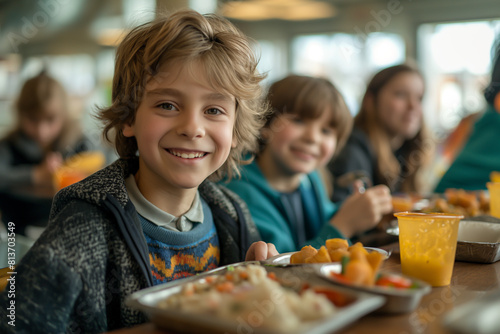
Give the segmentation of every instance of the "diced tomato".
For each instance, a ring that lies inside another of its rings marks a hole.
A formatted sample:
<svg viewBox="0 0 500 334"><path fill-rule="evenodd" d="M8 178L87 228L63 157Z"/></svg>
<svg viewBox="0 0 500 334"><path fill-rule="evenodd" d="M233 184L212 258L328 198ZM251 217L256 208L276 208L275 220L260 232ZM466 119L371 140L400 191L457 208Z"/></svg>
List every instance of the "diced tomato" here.
<svg viewBox="0 0 500 334"><path fill-rule="evenodd" d="M243 271L239 273L239 277L244 280L248 279L249 278L249 274L247 272Z"/></svg>
<svg viewBox="0 0 500 334"><path fill-rule="evenodd" d="M398 288L403 289L407 289L411 287L412 286L412 282L408 279L400 276L382 276L376 281L375 285L379 286L390 287Z"/></svg>
<svg viewBox="0 0 500 334"><path fill-rule="evenodd" d="M205 281L209 284L213 283L216 279L216 277L212 275L213 276L209 276L205 277Z"/></svg>
<svg viewBox="0 0 500 334"><path fill-rule="evenodd" d="M315 287L313 288L312 288L314 292L325 295L335 306L342 307L347 305L350 304L351 300L349 297L344 294L341 293L326 287Z"/></svg>
<svg viewBox="0 0 500 334"><path fill-rule="evenodd" d="M235 280L234 279L234 275L231 273L226 273L225 276L226 280L231 281Z"/></svg>
<svg viewBox="0 0 500 334"><path fill-rule="evenodd" d="M301 290L299 291L303 292L303 291L308 289L310 288L310 284L306 282L304 282L303 284L302 282Z"/></svg>
<svg viewBox="0 0 500 334"><path fill-rule="evenodd" d="M234 285L232 282L228 281L217 284L216 287L217 291L222 292L229 292L233 291L234 287Z"/></svg>
<svg viewBox="0 0 500 334"><path fill-rule="evenodd" d="M278 281L278 280L275 273L273 272L268 272L267 277L273 280Z"/></svg>
<svg viewBox="0 0 500 334"><path fill-rule="evenodd" d="M343 274L335 273L336 272L332 272L330 273L331 277L340 282L346 284L350 284L350 283L347 279Z"/></svg>

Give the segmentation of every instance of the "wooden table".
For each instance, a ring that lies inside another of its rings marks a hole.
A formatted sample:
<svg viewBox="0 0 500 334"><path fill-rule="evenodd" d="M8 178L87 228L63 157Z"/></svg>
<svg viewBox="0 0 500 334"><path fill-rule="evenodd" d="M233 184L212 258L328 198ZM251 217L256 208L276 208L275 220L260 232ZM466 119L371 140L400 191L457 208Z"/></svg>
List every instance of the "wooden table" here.
<svg viewBox="0 0 500 334"><path fill-rule="evenodd" d="M375 334L451 334L441 324L444 315L458 305L482 296L491 291L500 289L500 261L493 264L481 264L461 262L455 262L451 285L446 287L432 288L431 292L423 297L420 304L413 312L400 315L367 315L337 333L341 334L362 334L366 333ZM169 332L157 329L151 322L128 329L117 330L109 333L116 334L164 334ZM394 244L383 248L392 249L394 254L383 264L383 269L397 272L401 271L399 258L398 245Z"/></svg>

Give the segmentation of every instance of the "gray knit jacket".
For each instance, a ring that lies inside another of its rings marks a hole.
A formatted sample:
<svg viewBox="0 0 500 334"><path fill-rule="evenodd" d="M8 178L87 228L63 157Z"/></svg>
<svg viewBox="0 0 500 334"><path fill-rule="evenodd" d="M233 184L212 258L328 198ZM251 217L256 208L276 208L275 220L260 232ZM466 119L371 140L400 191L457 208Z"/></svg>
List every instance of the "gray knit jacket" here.
<svg viewBox="0 0 500 334"><path fill-rule="evenodd" d="M0 333L96 333L139 324L147 321L143 314L124 305L126 297L134 292L152 285L148 249L136 211L127 194L124 181L126 177L138 169L138 159L120 160L80 182L61 190L55 197L48 227L16 268L14 298L10 284L0 296ZM259 240L259 236L245 204L233 192L206 180L199 188L200 194L211 207L220 243L220 265L243 261L247 249L252 242ZM15 327L9 325L11 311L6 309L15 300Z"/></svg>

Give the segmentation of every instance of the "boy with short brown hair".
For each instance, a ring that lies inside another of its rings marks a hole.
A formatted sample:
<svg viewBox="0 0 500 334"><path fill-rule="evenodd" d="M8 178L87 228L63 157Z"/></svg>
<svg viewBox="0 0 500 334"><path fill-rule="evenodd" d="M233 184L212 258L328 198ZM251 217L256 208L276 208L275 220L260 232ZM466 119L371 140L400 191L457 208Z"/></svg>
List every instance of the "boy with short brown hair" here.
<svg viewBox="0 0 500 334"><path fill-rule="evenodd" d="M244 203L232 192L205 179L221 174L230 175L236 171L243 152L253 151L264 109L258 102L262 77L256 70L257 63L246 37L227 21L214 15L203 16L193 11L179 11L167 17L161 17L130 32L118 48L111 107L101 110L99 117L106 123L104 134L114 133L114 141L121 159L86 179L61 191L54 200L49 227L17 267L16 328L2 322L3 329L22 331L96 333L145 322L144 315L128 307L124 302L126 297L137 290L207 270L222 265L245 260L264 259L277 253L273 245L256 241L260 238ZM5 293L0 300L3 314L9 301Z"/></svg>

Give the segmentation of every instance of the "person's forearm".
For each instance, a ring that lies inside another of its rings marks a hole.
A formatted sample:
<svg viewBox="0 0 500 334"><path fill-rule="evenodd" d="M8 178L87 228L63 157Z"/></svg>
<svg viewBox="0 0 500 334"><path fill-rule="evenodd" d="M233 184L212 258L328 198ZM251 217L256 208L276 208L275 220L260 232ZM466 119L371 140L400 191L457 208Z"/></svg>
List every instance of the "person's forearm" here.
<svg viewBox="0 0 500 334"><path fill-rule="evenodd" d="M339 210L331 219L329 222L330 225L334 227L343 235L347 238L351 238L355 233L355 231L353 231L353 227L351 226L350 221L344 214L343 216L342 210Z"/></svg>

